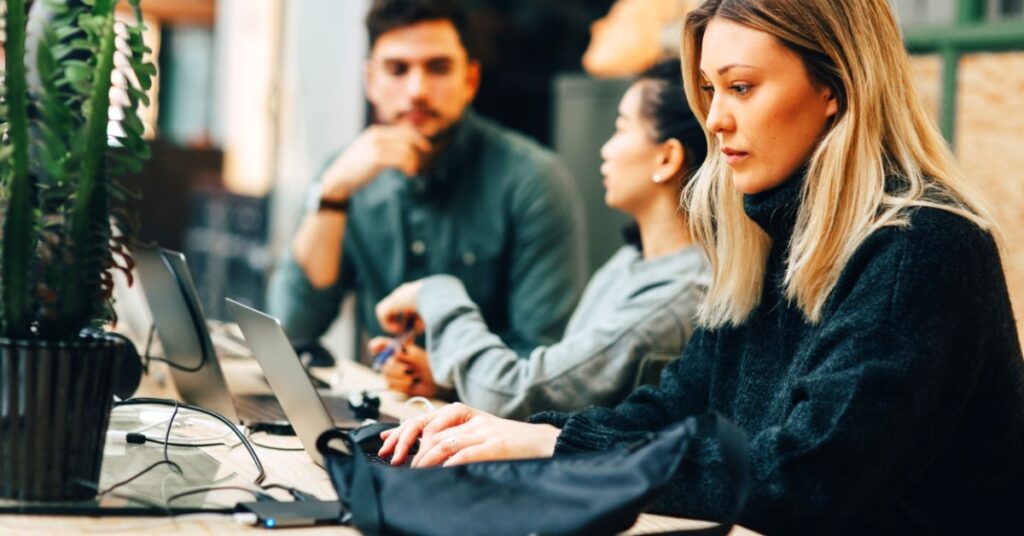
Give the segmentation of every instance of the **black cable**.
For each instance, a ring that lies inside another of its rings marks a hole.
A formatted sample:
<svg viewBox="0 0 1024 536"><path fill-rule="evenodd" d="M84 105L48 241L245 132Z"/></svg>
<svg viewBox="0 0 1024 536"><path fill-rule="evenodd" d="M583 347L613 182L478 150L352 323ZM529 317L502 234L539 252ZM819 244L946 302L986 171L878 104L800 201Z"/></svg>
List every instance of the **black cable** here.
<svg viewBox="0 0 1024 536"><path fill-rule="evenodd" d="M260 460L248 438L241 432L235 424L221 415L205 408L189 404L179 403L175 400L145 397L137 397L114 402L114 407L133 405L169 405L179 406L186 409L204 414L215 418L227 425L238 438L245 447L258 470L258 474L254 481L258 487L266 477L264 468ZM165 440L169 440L169 434ZM164 446L166 451L167 446L166 443Z"/></svg>
<svg viewBox="0 0 1024 536"><path fill-rule="evenodd" d="M158 439L151 438L142 434L128 434L127 442L135 444L147 443L151 443L163 445L169 445L173 447L203 447L228 446L228 444L224 442L192 443L171 442L167 443ZM141 441L133 441L132 436L137 436Z"/></svg>
<svg viewBox="0 0 1024 536"><path fill-rule="evenodd" d="M173 423L179 411L179 404L175 399L173 406L173 410L166 429L165 434L163 450L164 460L177 473L181 475L183 472L180 466L170 460L168 451L170 440L170 435Z"/></svg>
<svg viewBox="0 0 1024 536"><path fill-rule="evenodd" d="M317 501L321 499L307 492L304 492L294 487L278 484L269 484L261 487L265 490L274 489L281 489L286 491L297 501Z"/></svg>
<svg viewBox="0 0 1024 536"><path fill-rule="evenodd" d="M159 357L150 355L151 348L156 327L154 321L151 325L144 350L143 356L144 362L144 367L148 372L148 366L151 361L161 362L173 368L186 372L197 372L201 370L206 363L205 355L201 355L198 365L189 367L177 363L164 357Z"/></svg>
<svg viewBox="0 0 1024 536"><path fill-rule="evenodd" d="M116 483L101 491L97 491L97 496L101 497L120 487L128 484L141 477L157 467L165 464L169 466L179 475L183 472L181 468L177 463L170 460L168 452L168 447L170 432L179 409L178 403L174 400L174 409L167 426L165 434L164 447L163 451L164 459L154 463L128 478Z"/></svg>
<svg viewBox="0 0 1024 536"><path fill-rule="evenodd" d="M279 451L292 452L303 451L306 450L302 447L280 447L268 445L254 441L252 437L254 434L262 432L261 430L257 430L250 433L249 438L250 442L254 445L262 448Z"/></svg>
<svg viewBox="0 0 1024 536"><path fill-rule="evenodd" d="M234 423L217 413L198 406L178 402L174 400L143 397L138 397L115 402L113 406L146 405L166 405L174 407L163 442L143 436L148 442L162 443L164 447L164 459L148 467L141 472L104 490L100 495L105 494L136 479L159 465L168 464L176 468L176 472L182 473L180 466L168 458L168 446L188 446L193 447L226 445L222 442L209 444L180 444L170 441L170 430L180 407L211 416L226 424L246 448L258 469L259 473L254 482L261 490L255 490L239 486L210 486L186 491L170 496L165 500L163 508L170 514L170 504L178 499L195 494L221 490L241 490L252 494L257 500L276 501L274 497L264 491L271 489L281 489L286 491L297 501L320 500L316 496L293 487L277 484L261 485L266 475L262 464L252 447L253 444L266 448L277 450L304 450L300 448L289 448L266 446L253 442L240 431Z"/></svg>
<svg viewBox="0 0 1024 536"><path fill-rule="evenodd" d="M187 496L214 491L229 490L233 490L244 491L252 494L257 500L272 501L277 501L275 498L264 492L240 486L224 485L226 486L213 486L193 489L175 494L169 497L165 501L165 508L169 508L170 504L174 501Z"/></svg>

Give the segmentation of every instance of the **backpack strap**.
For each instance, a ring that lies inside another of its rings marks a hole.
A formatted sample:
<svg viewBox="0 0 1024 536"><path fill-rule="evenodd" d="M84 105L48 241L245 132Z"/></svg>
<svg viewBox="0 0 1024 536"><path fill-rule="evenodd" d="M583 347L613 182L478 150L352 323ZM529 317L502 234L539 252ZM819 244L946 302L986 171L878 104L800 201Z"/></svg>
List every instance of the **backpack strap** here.
<svg viewBox="0 0 1024 536"><path fill-rule="evenodd" d="M377 489L374 483L369 465L362 450L356 442L352 441L348 433L338 429L332 429L321 434L317 441L317 447L318 451L325 454L329 451L333 451L334 455L350 457L349 467L352 472L352 485L347 497L338 497L346 507L351 516L351 522L360 527L365 536L376 536L382 534L382 516ZM349 453L342 453L332 448L327 444L336 439L341 440L348 447ZM333 480L335 473L341 468L328 466L328 471ZM328 460L328 456L324 455L325 464L332 465ZM341 490L337 482L334 487Z"/></svg>

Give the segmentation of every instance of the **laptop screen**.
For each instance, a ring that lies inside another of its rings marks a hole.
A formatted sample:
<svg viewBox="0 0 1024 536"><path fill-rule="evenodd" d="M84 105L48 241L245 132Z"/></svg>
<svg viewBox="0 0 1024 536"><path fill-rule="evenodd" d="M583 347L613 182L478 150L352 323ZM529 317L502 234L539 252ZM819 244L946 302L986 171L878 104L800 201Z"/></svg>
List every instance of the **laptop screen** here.
<svg viewBox="0 0 1024 536"><path fill-rule="evenodd" d="M323 465L322 457L316 447L316 441L321 434L335 426L334 422L301 363L279 321L275 318L233 300L227 299L228 310L238 324L249 346L252 350L266 378L306 451L316 463Z"/></svg>
<svg viewBox="0 0 1024 536"><path fill-rule="evenodd" d="M240 421L214 350L197 293L183 254L174 251L152 247L135 247L132 252L143 288L163 349L163 356L170 364L170 374L182 400L215 411L236 424Z"/></svg>

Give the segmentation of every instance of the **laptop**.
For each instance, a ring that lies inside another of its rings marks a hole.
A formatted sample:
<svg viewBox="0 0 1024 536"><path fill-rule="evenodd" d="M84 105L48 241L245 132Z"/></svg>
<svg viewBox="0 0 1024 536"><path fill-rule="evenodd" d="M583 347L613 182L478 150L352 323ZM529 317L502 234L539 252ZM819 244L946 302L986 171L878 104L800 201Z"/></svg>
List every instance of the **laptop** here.
<svg viewBox="0 0 1024 536"><path fill-rule="evenodd" d="M304 448L315 463L324 466L323 458L316 447L318 437L324 432L336 427L322 399L312 384L279 321L272 317L229 298L226 302L229 311L237 323L256 358Z"/></svg>
<svg viewBox="0 0 1024 536"><path fill-rule="evenodd" d="M234 396L230 393L212 343L195 285L182 253L155 247L135 247L132 252L139 278L163 347L163 359L175 365L169 367L171 377L183 401L215 411L235 423L247 424L281 421L286 420L286 415L273 394ZM325 398L330 415L339 427L352 428L360 423L343 397L330 396Z"/></svg>

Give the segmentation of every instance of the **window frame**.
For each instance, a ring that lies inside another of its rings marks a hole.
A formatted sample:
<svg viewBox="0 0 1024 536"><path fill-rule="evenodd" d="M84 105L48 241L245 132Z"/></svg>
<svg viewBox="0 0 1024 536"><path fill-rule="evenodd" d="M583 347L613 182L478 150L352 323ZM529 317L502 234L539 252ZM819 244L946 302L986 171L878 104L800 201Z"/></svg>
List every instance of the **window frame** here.
<svg viewBox="0 0 1024 536"><path fill-rule="evenodd" d="M943 134L952 146L955 142L956 92L960 58L967 53L1024 51L1024 19L1013 19L998 21L989 21L987 15L987 3L983 0L957 0L954 24L950 26L924 26L912 25L904 28L904 40L909 53L913 55L938 54L942 63L942 75L940 97L939 125Z"/></svg>

